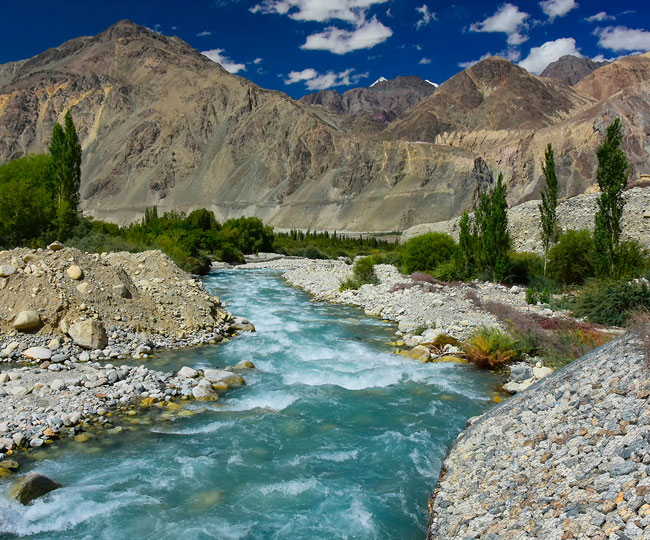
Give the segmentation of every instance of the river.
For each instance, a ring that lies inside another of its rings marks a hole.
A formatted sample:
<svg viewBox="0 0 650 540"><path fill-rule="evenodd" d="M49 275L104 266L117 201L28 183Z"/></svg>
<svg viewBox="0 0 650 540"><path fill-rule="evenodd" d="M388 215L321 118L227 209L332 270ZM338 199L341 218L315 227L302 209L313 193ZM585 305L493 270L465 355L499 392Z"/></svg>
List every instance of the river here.
<svg viewBox="0 0 650 540"><path fill-rule="evenodd" d="M240 336L223 345L163 353L147 365L165 371L187 365L197 368L230 366L244 359L253 360L258 370L244 373L248 386L228 392L217 404L191 403L189 416L145 414L123 420L121 434L103 434L86 443L64 441L24 462L21 472L36 470L65 485L25 508L5 495L0 496L0 537L51 539L268 539L337 538L422 540L426 533L426 502L448 447L471 416L482 413L491 403L497 378L468 366L451 364L420 364L393 354L389 343L396 327L364 315L360 309L312 302L307 294L286 284L276 272L223 270L206 277L206 287L226 301L229 311L253 321L258 332Z"/></svg>

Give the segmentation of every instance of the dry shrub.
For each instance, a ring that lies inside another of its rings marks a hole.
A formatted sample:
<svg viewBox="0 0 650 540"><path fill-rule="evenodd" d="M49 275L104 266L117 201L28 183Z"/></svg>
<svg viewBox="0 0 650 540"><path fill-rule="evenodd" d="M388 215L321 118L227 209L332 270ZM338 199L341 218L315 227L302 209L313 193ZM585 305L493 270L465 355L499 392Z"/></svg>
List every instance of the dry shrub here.
<svg viewBox="0 0 650 540"><path fill-rule="evenodd" d="M464 344L464 348L467 359L483 369L495 369L509 362L517 356L516 346L517 344L516 340L506 333L497 328L480 327L468 342Z"/></svg>
<svg viewBox="0 0 650 540"><path fill-rule="evenodd" d="M648 364L650 364L650 312L646 311L639 311L633 316L630 327L631 331L635 332L640 337L645 354L645 359Z"/></svg>

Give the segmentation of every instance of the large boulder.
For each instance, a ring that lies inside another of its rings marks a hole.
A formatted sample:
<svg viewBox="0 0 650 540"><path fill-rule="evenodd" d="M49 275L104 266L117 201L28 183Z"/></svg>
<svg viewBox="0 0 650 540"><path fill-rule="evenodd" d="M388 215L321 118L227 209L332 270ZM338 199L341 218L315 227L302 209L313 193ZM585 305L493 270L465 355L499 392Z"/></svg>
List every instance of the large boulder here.
<svg viewBox="0 0 650 540"><path fill-rule="evenodd" d="M58 488L63 487L58 483L38 473L30 473L16 484L12 491L14 498L24 505L28 505L35 499Z"/></svg>
<svg viewBox="0 0 650 540"><path fill-rule="evenodd" d="M36 329L40 326L41 322L39 314L36 311L30 310L20 312L14 321L13 326L16 330L23 331Z"/></svg>
<svg viewBox="0 0 650 540"><path fill-rule="evenodd" d="M108 344L108 339L106 331L103 324L99 321L94 319L86 319L72 324L69 328L68 333L75 343L81 347L87 349L104 349Z"/></svg>
<svg viewBox="0 0 650 540"><path fill-rule="evenodd" d="M230 387L238 387L243 386L246 384L244 379L239 375L228 370L210 369L204 369L204 376L210 383L224 383Z"/></svg>

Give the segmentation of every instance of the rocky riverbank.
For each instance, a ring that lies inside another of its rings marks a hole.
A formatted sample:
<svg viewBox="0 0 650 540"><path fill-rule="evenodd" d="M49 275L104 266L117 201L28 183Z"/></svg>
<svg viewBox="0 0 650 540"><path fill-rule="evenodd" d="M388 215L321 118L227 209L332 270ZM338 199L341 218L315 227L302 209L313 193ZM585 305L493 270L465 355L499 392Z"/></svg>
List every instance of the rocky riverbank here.
<svg viewBox="0 0 650 540"><path fill-rule="evenodd" d="M115 365L122 358L146 358L157 350L217 343L238 331L252 329L248 322L232 316L218 299L207 292L200 281L180 269L162 252L89 254L54 243L50 248L36 250L22 249L0 252L0 366L4 367L0 373L0 460L17 449L39 447L67 435L78 435L89 422L107 423L107 412L143 401L169 403L177 399L215 400L229 387L244 384L242 377L234 371L181 369L178 373L161 373L142 366ZM10 470L0 466L0 475Z"/></svg>
<svg viewBox="0 0 650 540"><path fill-rule="evenodd" d="M546 540L579 539L625 539L650 538L650 366L644 358L646 352L635 335L629 334L587 355L477 419L459 437L444 463L442 473L429 505L431 519L429 539L454 538L508 539L537 538Z"/></svg>

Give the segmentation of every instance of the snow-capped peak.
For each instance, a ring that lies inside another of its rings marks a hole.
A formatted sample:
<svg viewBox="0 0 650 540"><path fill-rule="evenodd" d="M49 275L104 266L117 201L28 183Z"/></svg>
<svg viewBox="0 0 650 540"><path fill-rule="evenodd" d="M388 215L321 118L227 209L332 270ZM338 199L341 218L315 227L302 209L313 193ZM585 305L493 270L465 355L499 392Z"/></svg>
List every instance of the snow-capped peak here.
<svg viewBox="0 0 650 540"><path fill-rule="evenodd" d="M385 82L388 80L382 76L369 86L372 87L373 87L377 84L381 82Z"/></svg>
<svg viewBox="0 0 650 540"><path fill-rule="evenodd" d="M439 88L439 84L433 82L425 79L425 83L426 82L432 85L437 88L438 86Z"/></svg>

